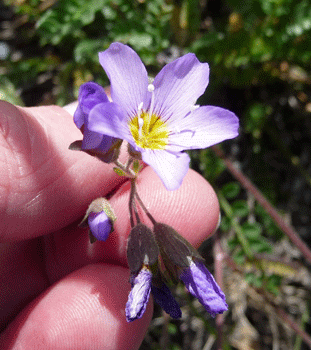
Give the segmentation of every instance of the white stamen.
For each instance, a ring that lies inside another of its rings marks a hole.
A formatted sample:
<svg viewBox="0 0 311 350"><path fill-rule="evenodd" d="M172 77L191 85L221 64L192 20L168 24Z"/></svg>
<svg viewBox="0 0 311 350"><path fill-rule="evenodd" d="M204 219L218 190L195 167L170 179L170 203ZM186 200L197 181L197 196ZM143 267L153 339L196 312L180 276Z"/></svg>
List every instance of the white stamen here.
<svg viewBox="0 0 311 350"><path fill-rule="evenodd" d="M142 110L143 104L143 102L141 102L138 106L138 118L140 118Z"/></svg>
<svg viewBox="0 0 311 350"><path fill-rule="evenodd" d="M143 117L142 119L139 115L138 119L139 133L140 138L142 135L142 129L144 122Z"/></svg>
<svg viewBox="0 0 311 350"><path fill-rule="evenodd" d="M138 111L141 111L143 106L143 102L141 102L138 107Z"/></svg>

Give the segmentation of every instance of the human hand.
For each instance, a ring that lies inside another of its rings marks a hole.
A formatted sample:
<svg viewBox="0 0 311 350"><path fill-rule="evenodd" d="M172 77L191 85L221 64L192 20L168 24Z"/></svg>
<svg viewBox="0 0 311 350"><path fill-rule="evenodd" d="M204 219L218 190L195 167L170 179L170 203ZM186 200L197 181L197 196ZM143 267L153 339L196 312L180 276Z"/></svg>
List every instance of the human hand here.
<svg viewBox="0 0 311 350"><path fill-rule="evenodd" d="M1 242L0 269L1 288L0 292L1 314L0 325L3 332L0 338L0 349L138 349L152 317L152 306L150 302L142 319L127 324L124 310L130 288L126 257L126 240L130 230L128 203L130 185L125 179L116 175L110 165L105 164L82 152L75 152L68 149L70 143L83 137L73 122L71 115L60 107L17 108L3 101L0 104L0 155L1 159L0 178L0 238ZM165 189L161 181L149 166L141 172L138 181L138 188L140 196L158 221L168 223L196 247L216 229L219 215L218 201L212 188L201 176L190 170L179 189L172 192ZM105 243L98 241L91 245L86 231L76 227L89 204L94 198L111 195L110 202L116 214L115 230ZM149 226L149 220L142 214L143 221Z"/></svg>

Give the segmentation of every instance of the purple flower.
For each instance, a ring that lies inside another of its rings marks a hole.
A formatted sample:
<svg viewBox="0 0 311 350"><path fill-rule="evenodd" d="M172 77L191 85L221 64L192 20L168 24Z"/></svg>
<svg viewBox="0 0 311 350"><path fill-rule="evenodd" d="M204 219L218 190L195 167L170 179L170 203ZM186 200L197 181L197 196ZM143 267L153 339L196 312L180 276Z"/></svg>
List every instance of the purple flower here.
<svg viewBox="0 0 311 350"><path fill-rule="evenodd" d="M109 102L108 98L103 88L99 85L93 82L89 82L80 86L79 93L79 103L77 109L74 114L74 121L77 127L80 129L83 127L83 131L82 150L92 150L99 151L103 153L107 152L114 144L118 140L110 136L105 135L89 130L88 124L89 122L89 114L92 109L97 105L101 103L105 103Z"/></svg>
<svg viewBox="0 0 311 350"><path fill-rule="evenodd" d="M151 284L152 274L150 270L144 268L136 275L136 277L132 276L131 279L132 288L129 295L125 310L126 316L127 321L129 322L133 321L142 317L146 309L147 304L149 299L151 288Z"/></svg>
<svg viewBox="0 0 311 350"><path fill-rule="evenodd" d="M162 283L161 287L158 287L154 285L151 286L152 295L153 295L155 301L161 306L163 310L173 318L177 319L181 317L182 313L178 304L166 284Z"/></svg>
<svg viewBox="0 0 311 350"><path fill-rule="evenodd" d="M142 62L136 53L129 47L120 43L114 43L105 51L99 53L99 59L111 82L111 94L113 103L105 102L95 105L89 113L88 128L100 134L126 140L134 151L140 153L143 161L151 166L161 179L168 190L176 190L180 185L189 168L189 156L182 151L192 149L205 148L220 142L238 136L238 118L230 111L215 106L195 106L195 102L204 92L208 84L209 76L209 67L207 63L200 63L194 54L187 54L164 67L155 78L152 84L148 84L147 72Z"/></svg>
<svg viewBox="0 0 311 350"><path fill-rule="evenodd" d="M217 284L212 275L205 266L202 262L192 260L189 267L184 270L180 276L180 278L184 283L191 294L197 298L204 307L214 318L216 314L221 314L229 308L225 301L225 296Z"/></svg>
<svg viewBox="0 0 311 350"><path fill-rule="evenodd" d="M112 224L111 220L104 211L100 211L102 212L96 212L98 213L91 212L88 217L88 223L89 229L90 229L93 236L98 240L102 241L106 241L108 237L112 230Z"/></svg>

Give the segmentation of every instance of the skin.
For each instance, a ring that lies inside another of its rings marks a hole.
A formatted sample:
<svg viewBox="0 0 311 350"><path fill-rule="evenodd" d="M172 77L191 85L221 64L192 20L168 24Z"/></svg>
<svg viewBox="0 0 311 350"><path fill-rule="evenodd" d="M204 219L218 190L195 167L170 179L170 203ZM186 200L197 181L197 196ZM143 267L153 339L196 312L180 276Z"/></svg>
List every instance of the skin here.
<svg viewBox="0 0 311 350"><path fill-rule="evenodd" d="M126 240L130 230L128 209L129 187L128 181L114 173L112 165L105 164L82 152L68 150L70 143L83 137L72 121L72 116L62 108L54 106L29 108L19 108L0 100L0 286L0 345L0 349L54 349L104 349L108 350L139 349L152 317L152 301L148 306L143 318L131 323L127 323L124 310L130 288L126 257ZM215 231L219 217L219 206L213 188L199 175L190 169L178 191L168 192L151 168L146 167L140 175L138 182L139 194L156 220L170 225L197 247ZM114 231L106 242L89 243L87 231L77 227L91 201L95 198L108 195L117 217ZM146 216L141 212L142 221L152 227Z"/></svg>

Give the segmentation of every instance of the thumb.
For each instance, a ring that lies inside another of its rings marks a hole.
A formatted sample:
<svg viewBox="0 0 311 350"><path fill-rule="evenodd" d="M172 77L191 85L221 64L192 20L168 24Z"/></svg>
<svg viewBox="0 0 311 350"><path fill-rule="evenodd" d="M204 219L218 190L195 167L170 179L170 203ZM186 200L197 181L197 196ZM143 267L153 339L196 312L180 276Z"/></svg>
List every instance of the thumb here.
<svg viewBox="0 0 311 350"><path fill-rule="evenodd" d="M68 147L73 140L82 139L81 133L74 124L71 115L61 107L53 106L26 108L19 108L0 100L0 158L1 162L0 173L0 218L2 229L0 235L0 241L13 241L36 237L62 228L82 215L87 206L98 194L105 195L120 184L123 180L114 173L111 167L83 153L69 150Z"/></svg>

